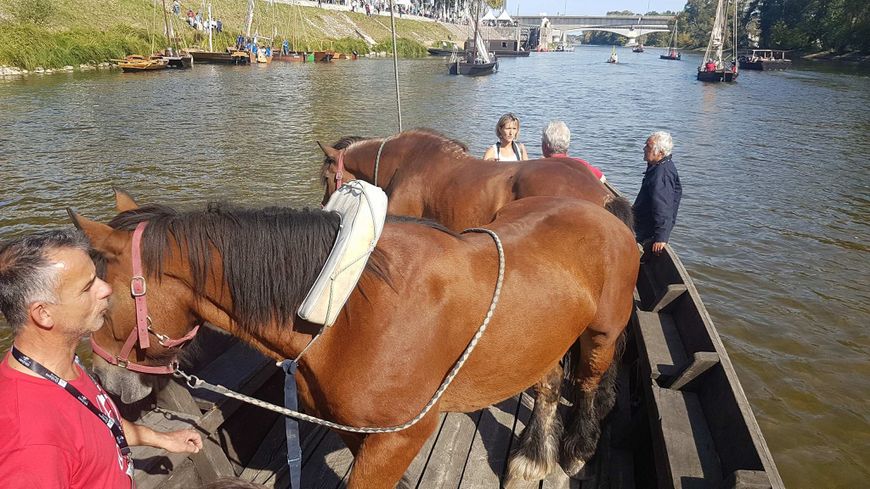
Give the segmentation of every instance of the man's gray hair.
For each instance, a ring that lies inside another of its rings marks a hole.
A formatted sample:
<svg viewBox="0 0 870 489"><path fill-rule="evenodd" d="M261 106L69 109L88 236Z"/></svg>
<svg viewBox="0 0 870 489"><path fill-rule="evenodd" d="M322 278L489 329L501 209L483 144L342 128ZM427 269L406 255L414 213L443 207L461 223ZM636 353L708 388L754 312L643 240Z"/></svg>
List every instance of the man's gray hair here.
<svg viewBox="0 0 870 489"><path fill-rule="evenodd" d="M90 249L87 239L81 232L73 230L54 230L16 238L0 244L0 310L16 335L27 321L29 306L35 302L57 302L56 292L58 273L49 257L49 253L55 250L68 248L79 249L87 253Z"/></svg>
<svg viewBox="0 0 870 489"><path fill-rule="evenodd" d="M672 153L673 145L673 141L670 133L663 131L658 131L651 134L647 139L653 142L651 149L655 152L660 152L666 157Z"/></svg>
<svg viewBox="0 0 870 489"><path fill-rule="evenodd" d="M542 132L542 146L547 146L552 153L567 153L570 143L571 136L570 131L566 124L563 121L555 120L548 123Z"/></svg>

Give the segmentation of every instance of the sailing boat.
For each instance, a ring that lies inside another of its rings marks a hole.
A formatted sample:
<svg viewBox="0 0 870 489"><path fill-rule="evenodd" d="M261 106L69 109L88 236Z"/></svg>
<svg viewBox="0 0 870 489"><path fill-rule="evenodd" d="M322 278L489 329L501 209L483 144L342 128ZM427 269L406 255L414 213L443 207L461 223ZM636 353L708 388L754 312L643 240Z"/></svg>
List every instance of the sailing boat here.
<svg viewBox="0 0 870 489"><path fill-rule="evenodd" d="M218 64L232 64L236 65L247 64L249 60L248 54L234 46L228 48L222 52L213 50L213 37L212 6L210 1L207 6L208 20L208 50L196 49L187 49L195 63Z"/></svg>
<svg viewBox="0 0 870 489"><path fill-rule="evenodd" d="M735 0L735 7L732 33L733 33L731 64L730 68L726 68L723 63L729 59L723 58L723 51L728 17L725 8L725 0L718 0L716 14L709 42L701 65L698 69L697 80L707 82L732 82L737 79L738 73L736 56L737 42L737 0Z"/></svg>
<svg viewBox="0 0 870 489"><path fill-rule="evenodd" d="M677 49L677 43L678 21L679 20L675 19L675 23L668 46L668 51L666 55L660 55L660 59L673 60L681 60L681 55Z"/></svg>
<svg viewBox="0 0 870 489"><path fill-rule="evenodd" d="M455 52L451 57L448 63L448 73L452 75L478 76L489 75L498 70L498 63L494 56L488 52L487 47L480 34L479 29L479 22L480 12L483 7L479 0L474 0L475 12L474 47L471 53L467 53L465 59L461 59Z"/></svg>
<svg viewBox="0 0 870 489"><path fill-rule="evenodd" d="M612 48L610 56L607 61L607 63L615 64L618 63L618 55L617 55L615 46L612 46Z"/></svg>

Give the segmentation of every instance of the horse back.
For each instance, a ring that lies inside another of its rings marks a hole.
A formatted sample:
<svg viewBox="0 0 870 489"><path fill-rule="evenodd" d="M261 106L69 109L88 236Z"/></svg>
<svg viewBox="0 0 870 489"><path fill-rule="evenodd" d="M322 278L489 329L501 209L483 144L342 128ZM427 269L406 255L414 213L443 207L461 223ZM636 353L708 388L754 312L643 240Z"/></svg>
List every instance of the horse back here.
<svg viewBox="0 0 870 489"><path fill-rule="evenodd" d="M550 158L527 161L517 166L517 172L513 189L513 193L516 199L535 196L558 196L578 198L603 206L609 199L611 194L596 176L585 166L569 158Z"/></svg>

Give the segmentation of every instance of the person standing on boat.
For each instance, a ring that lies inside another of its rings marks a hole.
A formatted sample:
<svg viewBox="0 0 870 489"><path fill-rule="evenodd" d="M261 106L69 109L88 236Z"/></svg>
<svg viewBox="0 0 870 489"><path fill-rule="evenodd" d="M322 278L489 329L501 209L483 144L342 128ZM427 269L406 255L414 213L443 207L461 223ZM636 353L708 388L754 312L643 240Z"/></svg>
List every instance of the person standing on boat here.
<svg viewBox="0 0 870 489"><path fill-rule="evenodd" d="M0 483L5 489L32 488L117 488L132 487L133 466L128 445L147 445L175 452L197 452L203 447L199 433L191 429L163 433L122 420L115 406L98 383L84 370L75 353L80 340L103 327L112 288L97 276L86 238L78 231L51 231L15 239L0 245L0 310L12 328L13 342L11 349L0 361Z"/></svg>
<svg viewBox="0 0 870 489"><path fill-rule="evenodd" d="M569 158L582 164L592 172L600 181L605 182L606 178L601 170L582 159L568 156L568 151L571 136L570 131L566 124L563 121L555 120L548 123L542 132L541 147L544 158Z"/></svg>
<svg viewBox="0 0 870 489"><path fill-rule="evenodd" d="M648 245L654 254L658 255L663 251L675 224L682 193L680 178L672 158L673 144L671 134L659 130L649 136L644 147L644 156L647 166L638 195L633 205L636 239L646 249Z"/></svg>
<svg viewBox="0 0 870 489"><path fill-rule="evenodd" d="M520 128L520 123L518 118L512 113L508 113L501 116L496 127L496 134L499 140L499 142L488 148L484 155L484 159L500 161L501 162L511 162L527 160L528 156L524 144L517 142Z"/></svg>

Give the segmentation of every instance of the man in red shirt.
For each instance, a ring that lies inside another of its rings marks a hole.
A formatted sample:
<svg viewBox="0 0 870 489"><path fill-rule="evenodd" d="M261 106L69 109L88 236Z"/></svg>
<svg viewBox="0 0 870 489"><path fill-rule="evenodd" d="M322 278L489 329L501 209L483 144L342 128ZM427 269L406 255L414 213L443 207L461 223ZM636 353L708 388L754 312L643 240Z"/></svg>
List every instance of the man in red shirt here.
<svg viewBox="0 0 870 489"><path fill-rule="evenodd" d="M89 244L79 232L53 231L15 239L0 246L0 309L12 329L14 338L11 350L0 361L0 483L3 488L128 488L133 486L129 445L148 445L174 452L198 452L202 445L200 435L191 429L162 433L123 420L112 402L100 386L79 364L75 351L81 339L102 327L112 287L96 276L94 265L88 254Z"/></svg>
<svg viewBox="0 0 870 489"><path fill-rule="evenodd" d="M569 158L582 164L592 172L600 181L605 182L606 178L601 170L587 162L579 158L569 157L567 153L571 138L570 131L565 123L561 121L555 120L548 123L542 132L541 146L544 158Z"/></svg>

